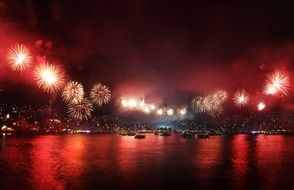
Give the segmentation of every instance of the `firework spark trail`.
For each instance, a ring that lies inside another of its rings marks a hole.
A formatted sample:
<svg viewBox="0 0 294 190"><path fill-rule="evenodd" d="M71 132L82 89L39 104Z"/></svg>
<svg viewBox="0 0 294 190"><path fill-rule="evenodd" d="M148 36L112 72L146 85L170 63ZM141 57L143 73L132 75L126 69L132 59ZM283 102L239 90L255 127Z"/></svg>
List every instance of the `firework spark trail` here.
<svg viewBox="0 0 294 190"><path fill-rule="evenodd" d="M124 98L122 97L118 99L119 105L121 111L136 111L147 112L149 113L155 109L155 107L154 105L150 106L144 102L146 101L141 99L135 98Z"/></svg>
<svg viewBox="0 0 294 190"><path fill-rule="evenodd" d="M249 100L249 96L248 94L245 90L241 89L241 90L236 91L234 95L233 100L236 106L240 108L247 104Z"/></svg>
<svg viewBox="0 0 294 190"><path fill-rule="evenodd" d="M126 98L122 97L118 99L117 103L120 111L125 112L141 112L147 114L153 114L159 117L167 117L182 116L186 115L187 112L186 107L184 109L183 107L180 109L175 109L168 107L160 107L156 105L153 103L148 103L143 99L138 98L134 97ZM176 110L178 111L176 112L175 110Z"/></svg>
<svg viewBox="0 0 294 190"><path fill-rule="evenodd" d="M157 115L160 116L164 115L163 114L163 109L158 109L157 111Z"/></svg>
<svg viewBox="0 0 294 190"><path fill-rule="evenodd" d="M194 111L198 113L204 113L212 116L215 117L220 116L223 111L223 103L226 101L227 97L227 92L223 91L224 90L220 90L216 92L203 97L204 96L198 96L194 98L193 99L191 104Z"/></svg>
<svg viewBox="0 0 294 190"><path fill-rule="evenodd" d="M71 81L67 83L64 88L61 95L64 101L64 102L69 103L77 103L83 100L84 94L83 85L79 83L74 81Z"/></svg>
<svg viewBox="0 0 294 190"><path fill-rule="evenodd" d="M170 108L168 110L167 108L167 112L166 110L168 116L170 116L174 115L174 110Z"/></svg>
<svg viewBox="0 0 294 190"><path fill-rule="evenodd" d="M227 92L223 90L219 90L212 95L218 100L222 101L222 102L226 101L226 100L228 96Z"/></svg>
<svg viewBox="0 0 294 190"><path fill-rule="evenodd" d="M91 113L93 110L93 106L91 102L91 101L86 98L83 99L83 100L77 103L72 103L68 104L68 114L74 119L82 121L83 120L87 120L91 117Z"/></svg>
<svg viewBox="0 0 294 190"><path fill-rule="evenodd" d="M178 109L178 111L177 111L180 116L183 116L187 114L187 108L186 107Z"/></svg>
<svg viewBox="0 0 294 190"><path fill-rule="evenodd" d="M29 49L24 46L25 45L20 44L16 44L15 46L10 48L7 54L7 57L8 63L12 70L16 71L17 70L22 71L30 65L32 61L32 56Z"/></svg>
<svg viewBox="0 0 294 190"><path fill-rule="evenodd" d="M267 95L275 95L286 96L288 95L288 91L290 87L290 83L289 76L285 73L281 71L277 70L272 73L266 75L266 84L264 89L264 93Z"/></svg>
<svg viewBox="0 0 294 190"><path fill-rule="evenodd" d="M35 70L35 78L38 87L43 89L44 91L49 93L53 93L59 90L63 86L65 79L64 73L60 67L56 65L45 63L37 66Z"/></svg>
<svg viewBox="0 0 294 190"><path fill-rule="evenodd" d="M106 86L100 83L99 83L95 85L94 85L90 92L90 98L93 102L95 104L98 106L102 106L103 104L107 104L111 99L111 93L110 89Z"/></svg>

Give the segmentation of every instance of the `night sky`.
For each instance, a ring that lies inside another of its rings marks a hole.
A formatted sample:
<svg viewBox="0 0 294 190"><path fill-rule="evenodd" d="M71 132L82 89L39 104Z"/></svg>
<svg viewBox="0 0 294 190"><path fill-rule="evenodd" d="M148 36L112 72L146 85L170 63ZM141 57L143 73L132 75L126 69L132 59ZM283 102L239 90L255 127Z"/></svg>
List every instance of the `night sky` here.
<svg viewBox="0 0 294 190"><path fill-rule="evenodd" d="M44 103L46 99L43 92L35 86L28 73L17 73L10 71L3 57L8 47L18 41L31 47L32 51L41 58L45 56L53 61L61 64L67 73L69 79L81 82L88 90L99 81L111 87L114 98L127 95L147 97L150 101L168 104L188 104L194 95L207 94L219 89L225 89L231 94L238 88L246 88L252 97L259 97L265 81L265 74L278 68L287 71L293 85L294 71L294 24L293 7L286 4L280 4L267 2L263 3L199 3L195 1L126 0L122 1L107 0L99 1L82 0L78 1L65 1L55 0L41 1L21 0L0 1L0 70L0 88L7 94L3 98L9 101L15 101L15 97L20 97L17 101ZM293 90L290 90L289 96L280 101L287 108L294 108Z"/></svg>

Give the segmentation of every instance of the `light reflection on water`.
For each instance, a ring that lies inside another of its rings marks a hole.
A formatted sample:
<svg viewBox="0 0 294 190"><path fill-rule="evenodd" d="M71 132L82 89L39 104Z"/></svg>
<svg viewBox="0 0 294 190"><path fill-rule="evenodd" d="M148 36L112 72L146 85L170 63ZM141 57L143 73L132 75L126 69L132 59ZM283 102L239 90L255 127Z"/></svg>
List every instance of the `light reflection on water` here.
<svg viewBox="0 0 294 190"><path fill-rule="evenodd" d="M151 134L144 139L140 140L129 137L114 135L73 135L22 137L3 137L0 155L0 189L169 189L173 188L196 189L222 188L239 189L290 189L294 184L294 137L290 136L248 135L222 136L196 140L185 139L178 135L167 137L158 136Z"/></svg>

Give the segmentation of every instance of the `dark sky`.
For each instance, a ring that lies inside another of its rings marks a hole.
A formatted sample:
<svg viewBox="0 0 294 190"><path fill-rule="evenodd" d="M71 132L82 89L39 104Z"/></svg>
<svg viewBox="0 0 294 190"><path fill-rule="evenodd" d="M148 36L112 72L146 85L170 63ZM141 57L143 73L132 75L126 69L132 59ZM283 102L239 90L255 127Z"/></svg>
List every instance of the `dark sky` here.
<svg viewBox="0 0 294 190"><path fill-rule="evenodd" d="M151 100L165 103L186 104L193 95L210 93L219 89L224 89L231 93L237 88L246 88L252 96L257 96L262 88L264 83L266 73L278 68L288 71L290 76L293 76L294 38L294 24L293 7L286 4L265 2L257 3L227 3L223 2L215 3L179 0L173 1L149 0L95 0L68 1L52 0L44 1L22 0L0 1L1 20L0 37L0 53L2 54L12 42L19 41L30 45L36 54L45 55L58 62L62 63L70 79L80 81L89 89L95 83L99 81L111 87L114 97L129 95L145 96ZM27 77L9 72L2 58L1 68L4 74L0 78L3 88L22 92L24 88L33 90L25 92L30 99L32 92L39 94L43 93L29 83L21 81ZM290 89L290 96L286 99L291 108L294 91Z"/></svg>

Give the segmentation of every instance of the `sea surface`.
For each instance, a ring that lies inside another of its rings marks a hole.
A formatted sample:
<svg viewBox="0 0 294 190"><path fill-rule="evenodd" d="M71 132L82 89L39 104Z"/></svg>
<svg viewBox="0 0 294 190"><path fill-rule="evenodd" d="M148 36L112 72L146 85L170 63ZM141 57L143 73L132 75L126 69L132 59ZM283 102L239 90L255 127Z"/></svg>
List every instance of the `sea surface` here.
<svg viewBox="0 0 294 190"><path fill-rule="evenodd" d="M206 139L186 139L178 135L165 137L148 134L145 139L136 139L132 137L106 134L108 135L50 135L26 137L7 136L1 138L0 165L0 190L11 189L21 190L30 189L44 189L48 190L69 189L153 189L294 189L294 136L272 135L247 135L217 136Z"/></svg>

